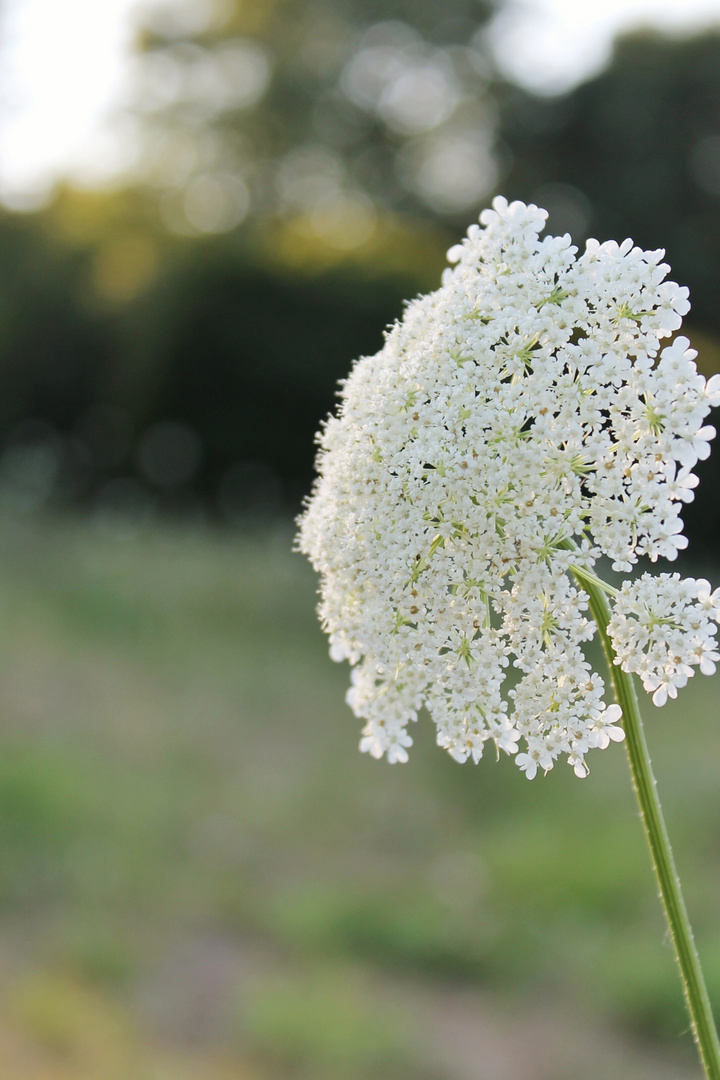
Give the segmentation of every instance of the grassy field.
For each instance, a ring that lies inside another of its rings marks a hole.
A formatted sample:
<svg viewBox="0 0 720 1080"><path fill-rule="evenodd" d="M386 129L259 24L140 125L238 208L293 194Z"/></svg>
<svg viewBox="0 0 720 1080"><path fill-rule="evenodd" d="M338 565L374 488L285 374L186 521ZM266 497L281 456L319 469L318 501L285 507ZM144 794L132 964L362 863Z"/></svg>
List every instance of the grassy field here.
<svg viewBox="0 0 720 1080"><path fill-rule="evenodd" d="M121 536L88 523L46 521L0 526L0 1075L18 1080L589 1080L688 1080L699 1075L621 746L591 754L592 775L581 783L564 767L530 784L508 760L460 766L434 747L430 722L422 718L409 765L392 767L357 754L358 725L343 702L348 670L331 663L314 615L314 577L301 558L291 554L288 528L253 537L156 529ZM697 677L674 706L646 710L647 732L700 950L716 1003L720 996L720 682Z"/></svg>

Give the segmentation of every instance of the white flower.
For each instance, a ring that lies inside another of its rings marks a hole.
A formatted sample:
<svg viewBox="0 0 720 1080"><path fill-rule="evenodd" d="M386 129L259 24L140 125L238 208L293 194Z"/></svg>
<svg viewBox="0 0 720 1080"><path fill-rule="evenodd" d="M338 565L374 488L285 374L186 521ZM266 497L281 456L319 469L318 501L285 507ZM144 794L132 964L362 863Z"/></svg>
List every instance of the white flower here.
<svg viewBox="0 0 720 1080"><path fill-rule="evenodd" d="M720 616L720 590L711 593L710 584L703 579L681 579L678 574L653 576L646 574L632 582L625 582L614 604L614 610L608 629L616 655L615 662L628 672L638 673L647 692L652 693L654 705L662 706L685 685L698 666L703 674L714 674L719 656L715 637Z"/></svg>
<svg viewBox="0 0 720 1080"><path fill-rule="evenodd" d="M622 716L622 711L616 703L608 707L595 721L591 735L593 740L591 744L605 750L611 741L619 742L624 740L624 732L622 727L618 726Z"/></svg>
<svg viewBox="0 0 720 1080"><path fill-rule="evenodd" d="M589 572L602 554L626 572L642 557L674 559L685 546L679 508L694 497L694 462L707 456L714 429L703 424L712 404L720 402L720 377L706 383L683 336L662 350L660 342L678 329L689 306L686 290L666 280L662 251L644 252L632 244L590 241L580 256L568 236L540 238L547 212L499 197L450 254L440 290L411 302L378 354L358 360L343 388L342 407L321 432L317 483L300 522L299 544L321 575L320 617L331 638L331 655L355 666L347 702L364 722L362 750L404 762L411 739L406 730L424 704L436 721L438 743L460 761L480 759L486 742L511 755L530 779L564 755L578 776L586 775L585 753L623 738L618 706L605 704L604 685L583 652L596 626L587 616L588 596L569 577L573 564ZM620 662L639 673L658 703L681 686L696 665L708 672L718 658L709 638L719 599L705 582L680 591L676 574L671 586L646 584L637 592L621 592L613 625ZM651 629L631 604L647 605L655 620Z"/></svg>
<svg viewBox="0 0 720 1080"><path fill-rule="evenodd" d="M528 779L533 779L537 772L538 768L543 768L546 772L554 766L552 756L542 740L531 737L528 740L528 752L518 755L514 761L525 774Z"/></svg>

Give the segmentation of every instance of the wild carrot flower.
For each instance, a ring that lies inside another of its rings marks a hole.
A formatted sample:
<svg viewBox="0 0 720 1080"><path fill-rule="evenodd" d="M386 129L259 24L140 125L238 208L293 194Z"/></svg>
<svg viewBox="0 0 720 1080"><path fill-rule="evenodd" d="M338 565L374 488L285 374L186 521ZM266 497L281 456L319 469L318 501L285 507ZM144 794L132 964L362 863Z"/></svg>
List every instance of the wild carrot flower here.
<svg viewBox="0 0 720 1080"><path fill-rule="evenodd" d="M703 674L714 675L720 655L715 637L720 616L720 589L713 592L705 579L681 579L678 574L655 576L647 574L635 581L624 583L616 599L608 630L616 654L615 661L624 671L639 674L645 691L652 693L654 705L661 706L681 688L694 673L693 667L698 665Z"/></svg>
<svg viewBox="0 0 720 1080"><path fill-rule="evenodd" d="M631 243L589 241L581 255L568 236L539 238L548 214L542 209L498 197L452 251L439 290L411 302L378 354L358 360L343 387L341 408L321 432L317 483L300 522L299 545L322 575L320 613L335 660L348 659L353 666L348 703L365 724L360 749L392 761L407 761L408 727L424 704L437 724L437 741L459 761L480 759L487 741L511 755L529 779L564 754L578 776L587 775L586 752L623 738L620 706L606 704L605 684L583 651L596 629L581 582L604 555L618 572L629 572L640 556L673 560L686 545L679 509L693 498L696 460L707 457L715 430L703 424L712 404L720 402L720 375L705 383L684 336L661 349L660 343L678 330L689 307L688 290L668 281L662 250L644 252ZM657 705L674 696L696 667L709 674L718 658L714 643L720 600L705 581L646 575L621 587L609 630L622 670L638 672Z"/></svg>

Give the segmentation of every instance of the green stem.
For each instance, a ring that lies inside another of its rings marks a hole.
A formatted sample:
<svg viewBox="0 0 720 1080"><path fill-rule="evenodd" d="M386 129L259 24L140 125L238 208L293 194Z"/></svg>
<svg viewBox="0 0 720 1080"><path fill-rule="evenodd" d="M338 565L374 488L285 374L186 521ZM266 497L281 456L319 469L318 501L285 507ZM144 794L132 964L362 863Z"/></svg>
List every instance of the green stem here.
<svg viewBox="0 0 720 1080"><path fill-rule="evenodd" d="M576 578L590 598L590 608L598 627L611 674L616 696L623 713L623 723L632 777L670 931L680 969L694 1034L706 1076L710 1080L720 1080L720 1046L710 1003L684 902L652 770L638 703L631 675L614 663L615 656L607 630L610 613L608 601L600 582L579 568L573 568Z"/></svg>

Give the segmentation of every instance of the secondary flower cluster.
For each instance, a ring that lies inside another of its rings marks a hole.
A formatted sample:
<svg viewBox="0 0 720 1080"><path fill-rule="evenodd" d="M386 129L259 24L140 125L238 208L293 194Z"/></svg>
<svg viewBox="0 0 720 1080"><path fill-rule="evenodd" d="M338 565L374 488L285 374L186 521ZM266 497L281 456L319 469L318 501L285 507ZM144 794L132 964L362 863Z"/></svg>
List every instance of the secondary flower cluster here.
<svg viewBox="0 0 720 1080"><path fill-rule="evenodd" d="M653 695L653 703L663 706L669 697L676 698L678 688L682 688L694 673L693 666L699 666L702 674L713 675L720 656L715 638L720 617L720 589L713 592L707 580L683 579L677 574L654 576L646 574L635 581L624 583L614 605L614 612L608 628L616 655L615 663L621 665L624 671L639 673L645 690Z"/></svg>
<svg viewBox="0 0 720 1080"><path fill-rule="evenodd" d="M569 236L539 238L548 214L539 208L497 198L461 244L452 249L440 289L411 303L377 355L359 360L345 384L340 414L329 419L320 438L319 478L301 521L299 544L322 576L320 613L336 660L347 658L353 666L348 702L365 724L360 749L396 762L407 760L408 724L425 704L437 724L438 742L458 760L480 759L486 741L512 755L529 778L564 754L579 777L586 774L585 753L623 737L618 706L606 704L603 682L582 651L595 631L585 592L571 579L573 565L588 574L603 553L619 571L629 571L640 555L673 559L686 545L678 510L693 498L695 461L707 457L714 429L703 424L711 405L720 401L720 377L707 381L697 373L687 339L680 337L661 351L659 342L677 330L688 307L687 290L667 281L663 252L591 240L580 257ZM647 689L674 691L695 663L706 671L716 657L708 635L718 604L703 582L679 585L677 577L643 580L621 591L612 625L619 656L627 670L639 670Z"/></svg>

